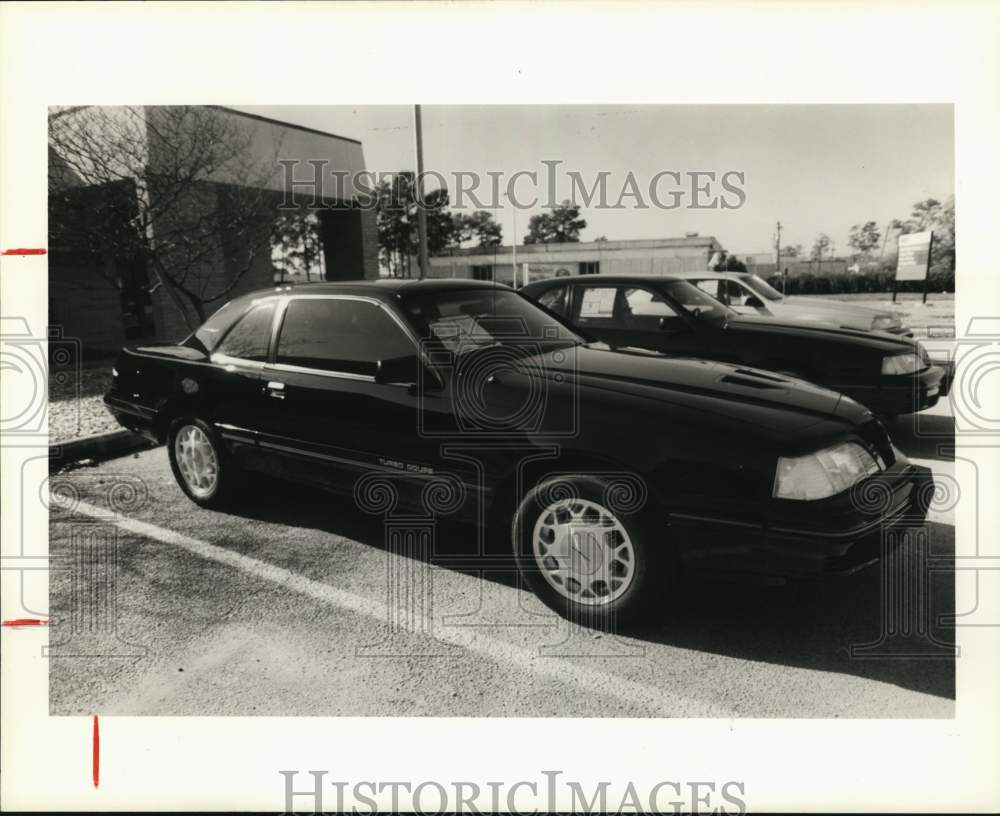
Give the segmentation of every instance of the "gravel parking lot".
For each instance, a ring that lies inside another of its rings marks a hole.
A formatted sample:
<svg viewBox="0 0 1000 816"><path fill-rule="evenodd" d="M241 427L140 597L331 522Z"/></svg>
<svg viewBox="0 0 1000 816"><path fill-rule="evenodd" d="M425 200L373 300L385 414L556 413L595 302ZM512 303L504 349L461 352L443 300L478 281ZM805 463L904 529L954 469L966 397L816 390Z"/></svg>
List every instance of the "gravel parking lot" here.
<svg viewBox="0 0 1000 816"><path fill-rule="evenodd" d="M773 588L712 583L687 586L677 597L665 597L659 620L616 636L580 629L546 611L509 573L457 571L442 557L386 550L387 526L359 512L349 501L261 480L231 512L213 512L193 506L175 485L164 448L52 476L50 642L58 644L49 667L51 714L168 715L701 716L778 717L952 717L954 710L954 659L925 639L915 645L918 657L879 656L852 656L852 647L879 641L883 578L878 567L819 585ZM950 474L952 463L904 417L890 428L897 445L939 474ZM954 574L946 570L933 574L930 634L950 643L953 632L937 627L938 616L954 610ZM954 523L950 512L933 512L926 528L937 565L954 555ZM87 582L115 575L115 605L94 611ZM466 527L440 523L433 531L437 551L473 532ZM920 416L939 433L953 427L947 404ZM115 554L117 569L111 569L101 552Z"/></svg>
<svg viewBox="0 0 1000 816"><path fill-rule="evenodd" d="M81 369L78 376L65 378L58 375L49 378L49 433L51 445L82 437L119 430L120 426L103 404L103 396L110 386L113 360L107 360Z"/></svg>

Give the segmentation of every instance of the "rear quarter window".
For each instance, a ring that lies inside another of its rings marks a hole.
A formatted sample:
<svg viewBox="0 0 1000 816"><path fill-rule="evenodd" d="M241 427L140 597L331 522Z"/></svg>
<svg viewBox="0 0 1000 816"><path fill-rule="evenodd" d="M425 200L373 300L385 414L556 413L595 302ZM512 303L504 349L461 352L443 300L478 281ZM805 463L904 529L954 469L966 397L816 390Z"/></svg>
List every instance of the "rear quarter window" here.
<svg viewBox="0 0 1000 816"><path fill-rule="evenodd" d="M551 311L565 317L568 311L566 301L567 286L563 285L558 285L545 290L537 298L538 303Z"/></svg>
<svg viewBox="0 0 1000 816"><path fill-rule="evenodd" d="M611 328L615 327L616 301L618 294L618 286L596 286L592 287L583 287L576 300L574 311L575 320L584 326L606 327Z"/></svg>
<svg viewBox="0 0 1000 816"><path fill-rule="evenodd" d="M227 333L217 349L218 353L231 357L257 362L266 362L267 358L275 306L274 301L253 305Z"/></svg>
<svg viewBox="0 0 1000 816"><path fill-rule="evenodd" d="M189 337L185 344L191 346L199 346L209 353L213 352L225 334L242 313L239 307L230 302L223 306L217 311L199 328Z"/></svg>

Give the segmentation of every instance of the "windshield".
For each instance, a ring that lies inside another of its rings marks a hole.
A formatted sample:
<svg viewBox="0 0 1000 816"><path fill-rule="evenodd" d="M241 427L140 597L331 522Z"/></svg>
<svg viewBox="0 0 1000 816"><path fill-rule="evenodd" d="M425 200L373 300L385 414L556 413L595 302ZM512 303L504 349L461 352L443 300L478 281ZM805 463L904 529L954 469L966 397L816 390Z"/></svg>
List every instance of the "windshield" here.
<svg viewBox="0 0 1000 816"><path fill-rule="evenodd" d="M723 320L736 315L736 313L702 290L687 281L676 280L664 283L662 287L666 293L689 313L695 316L712 320Z"/></svg>
<svg viewBox="0 0 1000 816"><path fill-rule="evenodd" d="M448 350L458 355L480 348L499 345L537 351L580 345L584 340L561 323L515 292L504 289L475 288L466 290L448 290L405 297L402 305L423 338L441 344Z"/></svg>
<svg viewBox="0 0 1000 816"><path fill-rule="evenodd" d="M741 280L749 285L758 294L771 301L778 301L782 300L784 296L759 276L754 273L749 275L741 276Z"/></svg>

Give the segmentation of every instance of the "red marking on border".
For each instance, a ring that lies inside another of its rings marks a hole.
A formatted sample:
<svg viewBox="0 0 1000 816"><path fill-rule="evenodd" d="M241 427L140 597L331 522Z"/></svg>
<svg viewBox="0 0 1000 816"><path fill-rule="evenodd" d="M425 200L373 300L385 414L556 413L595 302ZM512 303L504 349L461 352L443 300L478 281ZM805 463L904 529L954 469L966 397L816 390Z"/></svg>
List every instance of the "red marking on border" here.
<svg viewBox="0 0 1000 816"><path fill-rule="evenodd" d="M92 761L92 774L93 784L96 789L99 785L100 765L100 737L98 715L93 715L93 738Z"/></svg>
<svg viewBox="0 0 1000 816"><path fill-rule="evenodd" d="M38 626L43 626L48 625L48 621L46 620L26 618L16 619L4 620L0 625L7 627Z"/></svg>
<svg viewBox="0 0 1000 816"><path fill-rule="evenodd" d="M4 250L1 255L8 256L19 256L42 255L48 254L46 248L16 248L14 249Z"/></svg>

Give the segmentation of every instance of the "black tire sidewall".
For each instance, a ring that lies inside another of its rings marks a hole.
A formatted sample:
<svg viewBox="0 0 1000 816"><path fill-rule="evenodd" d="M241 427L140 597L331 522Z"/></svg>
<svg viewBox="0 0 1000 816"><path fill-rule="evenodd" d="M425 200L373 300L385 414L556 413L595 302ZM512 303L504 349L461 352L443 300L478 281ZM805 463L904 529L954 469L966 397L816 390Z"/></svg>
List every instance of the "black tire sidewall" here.
<svg viewBox="0 0 1000 816"><path fill-rule="evenodd" d="M511 531L514 553L520 573L530 589L548 606L566 618L585 626L609 629L647 617L676 573L668 541L666 517L651 506L651 497L647 496L642 504L630 512L619 512L620 508L609 506L606 494L610 480L597 475L563 475L545 479L527 491L514 516ZM559 593L542 574L534 555L532 538L535 525L544 508L542 502L557 481L564 490L569 486L577 497L599 503L611 510L628 532L635 554L635 572L631 585L622 596L607 604L591 606L575 602Z"/></svg>
<svg viewBox="0 0 1000 816"><path fill-rule="evenodd" d="M230 483L234 480L235 473L219 434L206 422L194 416L185 416L172 421L167 437L168 455L172 471L176 481L183 491L192 501L201 506L208 507L219 507L229 493ZM181 472L177 461L175 447L176 438L181 428L188 425L196 426L204 432L212 445L218 462L218 475L214 491L207 496L198 496L191 491Z"/></svg>

